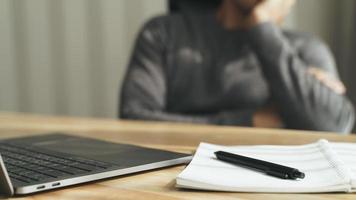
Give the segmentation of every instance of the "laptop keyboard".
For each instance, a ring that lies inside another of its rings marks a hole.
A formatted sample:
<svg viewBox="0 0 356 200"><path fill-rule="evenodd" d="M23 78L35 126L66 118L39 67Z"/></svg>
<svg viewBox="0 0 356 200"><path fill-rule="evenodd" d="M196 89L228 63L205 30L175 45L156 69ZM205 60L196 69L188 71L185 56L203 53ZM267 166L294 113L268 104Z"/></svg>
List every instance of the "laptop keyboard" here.
<svg viewBox="0 0 356 200"><path fill-rule="evenodd" d="M22 182L28 183L42 181L49 179L57 178L66 176L70 176L84 174L94 171L107 169L112 166L110 164L89 159L85 158L73 157L66 157L66 158L55 155L56 156L43 153L41 153L29 148L25 148L17 146L5 144L0 144L0 152L4 162L10 178Z"/></svg>

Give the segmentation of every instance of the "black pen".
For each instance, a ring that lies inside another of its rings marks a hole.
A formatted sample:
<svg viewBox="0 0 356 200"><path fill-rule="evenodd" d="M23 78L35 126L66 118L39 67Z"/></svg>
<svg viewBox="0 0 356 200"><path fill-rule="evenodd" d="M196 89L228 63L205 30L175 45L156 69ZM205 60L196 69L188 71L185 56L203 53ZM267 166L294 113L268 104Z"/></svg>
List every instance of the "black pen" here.
<svg viewBox="0 0 356 200"><path fill-rule="evenodd" d="M277 164L265 161L247 157L222 151L217 151L219 152L215 152L217 159L228 163L237 165L246 168L265 173L265 174L276 177L284 179L292 179L294 180L298 178L303 179L305 176L305 174L297 169Z"/></svg>

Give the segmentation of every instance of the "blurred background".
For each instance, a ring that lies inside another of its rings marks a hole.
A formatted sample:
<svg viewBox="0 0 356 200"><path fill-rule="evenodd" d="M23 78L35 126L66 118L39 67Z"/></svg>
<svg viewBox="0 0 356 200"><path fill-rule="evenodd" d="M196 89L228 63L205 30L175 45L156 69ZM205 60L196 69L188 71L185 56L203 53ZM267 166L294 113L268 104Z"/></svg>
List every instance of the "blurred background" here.
<svg viewBox="0 0 356 200"><path fill-rule="evenodd" d="M113 118L117 116L118 95L123 77L136 35L143 23L153 16L160 15L168 12L168 2L164 0L21 0L0 0L0 111L30 112L43 114ZM356 83L354 79L356 58L355 54L356 46L356 0L299 0L285 24L285 28L298 30L312 33L320 37L329 44L336 58L341 78L348 88L349 96L356 106Z"/></svg>

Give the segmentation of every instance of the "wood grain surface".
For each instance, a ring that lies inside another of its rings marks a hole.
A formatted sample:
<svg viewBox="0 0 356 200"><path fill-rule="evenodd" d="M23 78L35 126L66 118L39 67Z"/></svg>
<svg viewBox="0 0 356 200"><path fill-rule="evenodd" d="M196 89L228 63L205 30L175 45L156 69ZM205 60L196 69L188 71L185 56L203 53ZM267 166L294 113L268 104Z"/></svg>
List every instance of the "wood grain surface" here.
<svg viewBox="0 0 356 200"><path fill-rule="evenodd" d="M323 138L332 141L356 142L356 136L351 135L346 136L328 133L286 130L245 128L237 127L224 127L200 125L153 122L123 121L108 119L94 119L46 116L14 113L0 113L0 138L7 138L41 134L53 132L61 132L116 142L133 144L161 149L187 153L193 153L199 143L204 142L226 145L282 144L286 145L311 143ZM308 199L313 200L356 199L356 194L333 193L329 194L276 194L242 193L212 192L183 190L175 188L175 177L183 170L185 166L178 166L110 179L104 181L100 181L32 195L17 197L17 199L32 200L52 199L72 200L84 199L88 200L95 199L130 199L134 200L147 199L159 200L164 199L218 199L259 200L286 199L290 200Z"/></svg>

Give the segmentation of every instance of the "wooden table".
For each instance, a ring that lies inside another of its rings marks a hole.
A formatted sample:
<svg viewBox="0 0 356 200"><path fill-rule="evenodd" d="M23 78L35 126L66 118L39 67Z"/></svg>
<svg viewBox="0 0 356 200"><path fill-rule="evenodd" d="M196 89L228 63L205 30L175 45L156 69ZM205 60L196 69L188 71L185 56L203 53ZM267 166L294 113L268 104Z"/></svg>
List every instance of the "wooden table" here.
<svg viewBox="0 0 356 200"><path fill-rule="evenodd" d="M0 113L0 138L34 135L57 131L106 140L132 144L187 153L192 153L200 142L207 142L226 145L280 144L304 144L316 141L323 138L333 141L356 142L356 136L343 136L331 134L301 131L295 131L229 127L222 127L199 125L164 123L121 121L109 119L91 119L60 117L52 117L11 113ZM147 199L152 199L156 200L165 199L253 199L259 200L286 199L310 199L314 200L327 199L356 199L356 194L267 194L245 193L207 192L182 190L175 188L175 178L185 167L179 166L154 171L86 184L18 198L16 199L59 199L64 200L71 199L75 200L80 199L88 200L93 199L130 199L134 200Z"/></svg>

